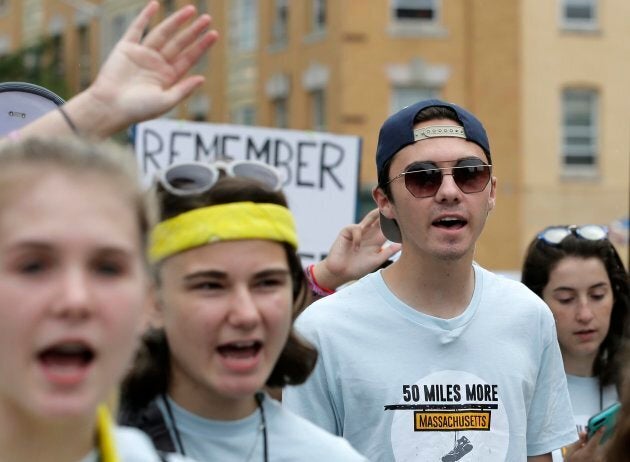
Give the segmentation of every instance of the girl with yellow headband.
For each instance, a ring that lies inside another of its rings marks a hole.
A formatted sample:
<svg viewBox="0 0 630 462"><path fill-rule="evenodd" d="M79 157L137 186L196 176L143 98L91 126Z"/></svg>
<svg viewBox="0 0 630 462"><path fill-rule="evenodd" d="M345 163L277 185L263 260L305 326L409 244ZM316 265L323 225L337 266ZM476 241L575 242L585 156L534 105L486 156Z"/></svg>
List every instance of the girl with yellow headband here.
<svg viewBox="0 0 630 462"><path fill-rule="evenodd" d="M257 181L241 177L222 177L206 190L185 194L185 178L180 192L170 181L157 184L161 212L160 223L153 229L149 252L157 287L151 330L144 336L144 345L122 390L122 422L145 429L159 449L187 455L199 461L365 461L346 441L324 431L284 409L264 391L266 386L277 387L302 383L314 367L318 353L292 330L293 320L307 293L305 278L298 256L295 225L283 194Z"/></svg>
<svg viewBox="0 0 630 462"><path fill-rule="evenodd" d="M143 196L137 185L136 174L130 153L108 145L93 145L75 140L30 139L17 143L6 143L0 149L0 403L0 460L14 462L92 462L156 462L160 459L147 436L135 429L116 428L104 403L116 387L128 367L138 343L144 311L149 299L150 278L147 273L144 253L146 232L150 227Z"/></svg>

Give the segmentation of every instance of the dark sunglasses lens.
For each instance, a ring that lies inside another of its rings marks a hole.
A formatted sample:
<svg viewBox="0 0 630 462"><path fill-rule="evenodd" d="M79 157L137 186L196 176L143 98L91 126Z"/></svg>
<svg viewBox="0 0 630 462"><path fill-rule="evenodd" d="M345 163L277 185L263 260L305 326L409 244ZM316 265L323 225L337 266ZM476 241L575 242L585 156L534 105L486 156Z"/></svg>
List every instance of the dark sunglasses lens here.
<svg viewBox="0 0 630 462"><path fill-rule="evenodd" d="M577 234L584 239L591 240L601 240L607 238L607 230L601 226L597 225L584 225L576 228L576 234Z"/></svg>
<svg viewBox="0 0 630 462"><path fill-rule="evenodd" d="M406 189L416 198L421 198L430 197L436 194L442 182L442 174L440 170L434 169L432 170L424 170L407 172L404 176L405 184Z"/></svg>
<svg viewBox="0 0 630 462"><path fill-rule="evenodd" d="M467 193L475 193L484 190L490 180L491 174L491 167L486 165L474 163L470 165L465 165L463 161L453 169L453 176L455 182L462 192Z"/></svg>

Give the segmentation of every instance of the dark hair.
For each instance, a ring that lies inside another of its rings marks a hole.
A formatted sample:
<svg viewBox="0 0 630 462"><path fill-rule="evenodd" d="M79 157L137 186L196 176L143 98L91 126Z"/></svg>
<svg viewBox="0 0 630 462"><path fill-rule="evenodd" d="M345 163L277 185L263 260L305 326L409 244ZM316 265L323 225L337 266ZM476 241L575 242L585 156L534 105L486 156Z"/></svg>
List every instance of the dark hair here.
<svg viewBox="0 0 630 462"><path fill-rule="evenodd" d="M121 400L124 409L142 409L156 396L168 392L170 377L170 352L167 339L163 329L151 329L144 335L141 347L137 355L134 367L123 383ZM175 196L158 186L157 191L158 200L161 207L160 222L185 212L207 206L247 201L251 202L275 204L287 207L287 200L282 192L270 190L254 180L236 177L223 177L208 191L199 195L183 196ZM269 387L279 387L303 383L313 370L317 359L317 350L299 336L292 327L286 343L266 383ZM300 259L294 248L287 243L280 243L284 247L292 279L293 319L297 316L306 301L307 285ZM154 273L159 287L159 264Z"/></svg>
<svg viewBox="0 0 630 462"><path fill-rule="evenodd" d="M461 125L456 113L453 109L445 106L432 106L424 109L419 112L416 115L413 122L414 125L424 122L440 119L447 119L456 122ZM389 182L390 178L390 170L391 164L395 156L391 156L378 173L378 184L389 200L393 202L393 198L391 194L391 186ZM489 152L484 151L489 164L492 164L491 156Z"/></svg>
<svg viewBox="0 0 630 462"><path fill-rule="evenodd" d="M523 266L521 279L523 283L541 298L543 290L548 283L550 274L556 267L561 260L567 257L590 258L597 258L604 264L612 288L614 301L611 315L609 331L599 348L593 367L593 374L597 376L602 386L619 383L619 369L617 359L627 333L628 313L630 309L630 289L628 275L617 252L608 239L594 241L581 238L571 234L562 240L560 244L552 245L536 238L529 245Z"/></svg>
<svg viewBox="0 0 630 462"><path fill-rule="evenodd" d="M604 460L610 462L615 462L627 460L630 453L630 347L627 343L618 356L619 371L621 371L620 386L620 395L621 409L617 418L615 431L610 441L606 446L605 456Z"/></svg>

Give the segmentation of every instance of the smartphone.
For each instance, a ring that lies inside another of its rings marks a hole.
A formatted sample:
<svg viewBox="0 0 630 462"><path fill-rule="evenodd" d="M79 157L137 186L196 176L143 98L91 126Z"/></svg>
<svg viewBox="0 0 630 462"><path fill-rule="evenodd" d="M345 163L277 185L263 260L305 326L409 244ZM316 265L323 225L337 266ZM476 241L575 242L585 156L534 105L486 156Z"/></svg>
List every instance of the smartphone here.
<svg viewBox="0 0 630 462"><path fill-rule="evenodd" d="M602 444L612 436L615 426L618 413L621 407L620 403L615 403L589 418L587 425L587 435L589 439L602 427L605 427L604 433L600 442Z"/></svg>

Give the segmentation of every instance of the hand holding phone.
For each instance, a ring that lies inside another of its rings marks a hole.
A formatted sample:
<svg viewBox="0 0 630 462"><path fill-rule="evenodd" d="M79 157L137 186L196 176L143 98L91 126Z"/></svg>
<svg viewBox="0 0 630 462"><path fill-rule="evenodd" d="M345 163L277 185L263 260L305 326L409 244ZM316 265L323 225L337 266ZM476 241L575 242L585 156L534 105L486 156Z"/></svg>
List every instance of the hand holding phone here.
<svg viewBox="0 0 630 462"><path fill-rule="evenodd" d="M593 436L600 428L605 427L604 433L599 444L602 444L613 435L618 413L621 407L620 403L615 403L589 418L587 425L587 435L588 439L592 438Z"/></svg>

